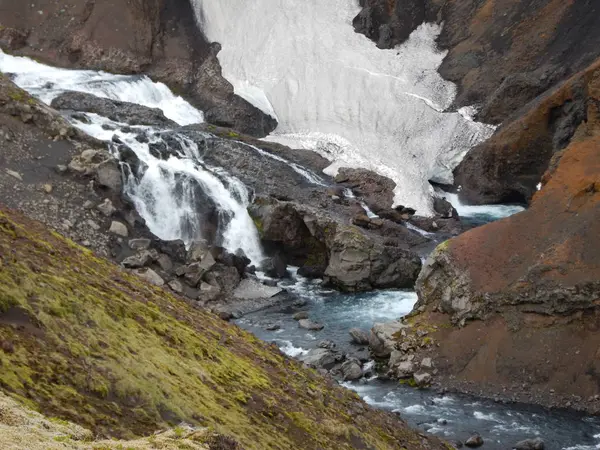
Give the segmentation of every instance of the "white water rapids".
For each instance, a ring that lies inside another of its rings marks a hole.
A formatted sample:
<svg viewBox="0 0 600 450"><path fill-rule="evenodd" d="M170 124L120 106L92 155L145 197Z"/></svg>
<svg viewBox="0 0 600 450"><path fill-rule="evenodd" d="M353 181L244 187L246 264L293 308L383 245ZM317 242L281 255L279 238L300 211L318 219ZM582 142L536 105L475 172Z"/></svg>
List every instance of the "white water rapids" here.
<svg viewBox="0 0 600 450"><path fill-rule="evenodd" d="M381 50L365 37L354 32L351 21L360 10L357 0L218 0L193 0L201 28L209 39L223 44L219 57L224 75L234 86L236 93L279 120L279 127L269 139L297 148L314 149L332 162L326 173L333 174L342 166L369 168L389 177L397 183L395 202L415 208L420 215L432 214L432 189L427 180L451 184L453 170L469 148L490 136L494 128L472 121L466 111L444 113L455 97L456 87L443 79L436 71L446 54L436 49L435 40L441 27L426 23L413 33L405 44L393 50Z"/></svg>
<svg viewBox="0 0 600 450"><path fill-rule="evenodd" d="M115 136L135 152L140 161L146 166L143 175L138 179L132 176L128 178L125 189L152 232L163 240L181 239L187 244L204 237L198 226L203 208L197 194L199 188L214 202L221 215L226 218L224 229L219 230L219 244L234 253L239 247L257 265L264 257L257 231L247 211L249 194L244 184L221 169L206 167L202 162L196 143L182 135L177 136L178 146L166 160L155 157L150 151L149 144L163 141L160 132L149 127L127 127L135 132L146 131L150 136L150 143L137 142L135 133L123 132L120 128L126 126L100 116L88 113L89 124L76 120L72 123L93 137L109 142ZM29 59L10 56L0 52L0 71L12 74L15 83L48 104L58 95L69 90L83 92L110 99L130 102L161 109L167 117L181 125L203 122L203 114L180 97L174 95L164 84L152 82L148 77L119 76L97 71L65 70L43 65Z"/></svg>

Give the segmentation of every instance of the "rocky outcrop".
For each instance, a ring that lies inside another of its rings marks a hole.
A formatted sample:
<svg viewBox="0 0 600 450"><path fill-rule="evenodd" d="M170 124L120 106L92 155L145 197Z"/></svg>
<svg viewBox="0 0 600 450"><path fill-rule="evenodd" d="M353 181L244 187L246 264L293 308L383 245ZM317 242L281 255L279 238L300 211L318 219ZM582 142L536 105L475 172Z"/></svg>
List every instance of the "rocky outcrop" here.
<svg viewBox="0 0 600 450"><path fill-rule="evenodd" d="M327 282L343 290L352 291L361 291L376 288L403 288L412 286L421 266L420 258L416 254L393 245L389 245L377 235L370 234L354 226L346 225L323 211L293 202L283 202L266 198L260 198L255 201L250 210L262 240L269 246L281 248L290 259L290 263L301 266L315 276L322 274Z"/></svg>
<svg viewBox="0 0 600 450"><path fill-rule="evenodd" d="M126 123L130 125L142 125L159 127L164 128L177 128L178 124L165 117L163 111L157 108L151 108L136 104L97 97L91 94L79 92L65 92L53 99L50 106L58 110L68 110L82 112L94 113L112 120L116 122Z"/></svg>
<svg viewBox="0 0 600 450"><path fill-rule="evenodd" d="M570 405L594 411L599 410L599 404L586 401L597 394L599 366L595 355L600 347L598 328L600 289L600 241L596 225L600 219L600 71L596 68L581 75L587 95L585 115L587 119L579 124L568 146L554 156L551 166L542 178L544 186L534 195L529 209L512 217L472 230L441 245L426 263L417 283L419 298L415 319L424 324L439 324L441 330L433 335L440 346L434 351L441 372L458 384L470 381L485 392L494 392L493 386L520 386L508 391L511 398L553 405ZM541 102L539 114L547 113L547 103ZM569 91L568 86L557 91L558 98Z"/></svg>
<svg viewBox="0 0 600 450"><path fill-rule="evenodd" d="M50 0L39 0L32 9L29 4L6 2L0 5L0 47L12 53L38 58L50 64L65 67L103 70L114 73L134 74L143 73L156 80L164 82L177 92L184 93L191 103L205 112L206 121L228 126L251 135L264 136L277 126L274 119L235 94L232 85L223 78L217 56L219 45L208 43L197 26L193 9L189 0L132 0L119 0L111 2L85 2L69 7Z"/></svg>
<svg viewBox="0 0 600 450"><path fill-rule="evenodd" d="M511 0L487 0L475 2L433 0L413 1L361 0L363 9L354 21L355 29L376 41L379 47L389 48L404 41L415 28L425 21L434 21L444 24L437 44L449 51L440 68L443 77L458 84L459 92L455 102L457 106L480 105L484 106L478 118L483 121L498 124L543 92L587 66L597 57L600 43L600 21L599 6L591 2L566 2L554 0L529 0L516 2Z"/></svg>
<svg viewBox="0 0 600 450"><path fill-rule="evenodd" d="M455 170L455 183L461 186L459 196L466 202L473 204L505 203L514 202L528 203L536 192L538 183L542 182L542 176L555 156L560 158L560 153L570 142L581 124L589 120L588 115L590 106L598 100L597 88L600 59L585 70L571 78L555 89L529 104L521 114L512 121L502 126L492 138L471 150Z"/></svg>

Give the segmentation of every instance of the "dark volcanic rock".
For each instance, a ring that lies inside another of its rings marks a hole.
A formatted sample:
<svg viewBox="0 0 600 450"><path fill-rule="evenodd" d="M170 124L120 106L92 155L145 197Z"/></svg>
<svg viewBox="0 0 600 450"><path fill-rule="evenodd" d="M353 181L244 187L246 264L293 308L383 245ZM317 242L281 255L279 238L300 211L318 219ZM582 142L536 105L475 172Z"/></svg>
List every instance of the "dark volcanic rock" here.
<svg viewBox="0 0 600 450"><path fill-rule="evenodd" d="M335 181L351 189L355 195L364 198L368 205L377 205L381 208L391 208L394 200L394 190L396 186L395 182L388 178L371 171L363 169L357 169L341 168L335 178Z"/></svg>
<svg viewBox="0 0 600 450"><path fill-rule="evenodd" d="M59 110L65 110L82 111L97 114L117 122L126 123L130 125L146 125L167 128L175 128L179 125L171 120L165 117L163 111L157 108L151 108L136 104L103 98L98 97L94 95L80 92L65 92L54 99L51 104L52 107Z"/></svg>

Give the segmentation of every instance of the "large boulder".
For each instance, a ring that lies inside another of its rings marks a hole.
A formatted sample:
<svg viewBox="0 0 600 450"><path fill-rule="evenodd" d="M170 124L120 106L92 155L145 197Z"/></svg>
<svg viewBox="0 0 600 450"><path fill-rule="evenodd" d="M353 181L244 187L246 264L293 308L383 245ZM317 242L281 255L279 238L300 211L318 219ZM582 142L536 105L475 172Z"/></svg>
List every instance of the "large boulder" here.
<svg viewBox="0 0 600 450"><path fill-rule="evenodd" d="M106 98L101 98L91 94L79 92L68 91L61 94L52 100L51 106L55 109L94 113L117 122L126 123L130 125L144 125L168 128L174 128L179 127L177 123L167 118L161 109L148 107L133 103L119 101Z"/></svg>
<svg viewBox="0 0 600 450"><path fill-rule="evenodd" d="M373 355L378 358L386 358L390 356L394 350L396 346L398 338L398 334L407 327L407 326L400 322L396 321L397 322L380 323L374 324L369 336L369 345Z"/></svg>
<svg viewBox="0 0 600 450"><path fill-rule="evenodd" d="M368 205L380 205L380 207L391 208L394 201L394 190L396 187L396 183L388 178L366 169L359 169L341 168L335 178L336 182L341 184L352 190L354 194L365 199Z"/></svg>

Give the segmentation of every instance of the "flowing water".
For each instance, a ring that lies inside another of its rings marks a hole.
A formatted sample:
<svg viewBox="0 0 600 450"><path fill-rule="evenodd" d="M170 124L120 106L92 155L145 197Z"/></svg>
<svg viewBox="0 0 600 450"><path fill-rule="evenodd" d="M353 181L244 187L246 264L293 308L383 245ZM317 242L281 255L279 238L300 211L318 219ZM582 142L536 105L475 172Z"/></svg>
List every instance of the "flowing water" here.
<svg viewBox="0 0 600 450"><path fill-rule="evenodd" d="M452 183L452 171L470 147L488 137L494 128L472 121L466 109L458 112L443 112L451 105L457 88L438 74L437 70L446 53L436 50L435 40L441 29L438 25L424 24L399 48L383 51L365 37L354 32L351 25L352 19L360 10L357 0L270 0L250 1L228 0L193 0L201 28L210 40L222 43L222 49L218 56L225 76L234 86L237 93L279 120L279 127L270 138L294 148L309 148L317 151L334 163L326 171L333 175L341 166L371 168L397 181L395 203L414 207L421 216L432 212L430 180L445 183Z"/></svg>
<svg viewBox="0 0 600 450"><path fill-rule="evenodd" d="M138 177L130 177L125 188L153 232L164 239L183 239L189 241L198 237L199 230L193 227L201 218L203 206L195 195L197 186L228 217L221 235L223 245L233 251L241 247L254 262L262 259L262 251L254 225L246 212L249 195L244 185L221 168L205 166L195 143L184 134L175 134L175 139L163 139L165 131L146 127L128 127L93 114L87 114L87 123L71 118L74 124L91 135L108 142L115 136L135 151L143 166L143 173ZM502 404L456 395L440 396L428 391L420 391L375 379L364 379L359 382L345 384L374 406L398 412L412 424L430 432L449 439L466 439L471 432L480 432L486 440L485 448L505 449L518 440L538 435L544 438L549 449L583 450L600 448L600 422L594 418L545 411L541 409ZM407 291L381 291L356 295L348 295L323 289L318 281L309 281L294 275L281 284L306 300L312 319L326 323L322 332L307 332L299 328L287 306L279 307L246 316L239 323L264 339L276 342L288 355L297 356L316 346L321 339L332 339L342 348L350 348L347 332L351 327L370 328L374 323L396 319L409 312L416 301L416 293ZM89 71L69 71L47 67L26 59L11 57L0 52L0 71L14 73L15 82L47 103L64 90L76 90L114 99L137 102L146 106L161 108L167 117L182 125L202 121L202 114L182 99L173 95L165 86L143 77L127 77ZM455 203L460 213L473 220L488 221L519 211L519 207L468 207ZM171 149L167 160L154 157L148 145L160 141ZM292 168L314 184L324 184L319 176L296 164L289 163ZM281 330L266 332L263 325L275 322L281 324ZM144 132L150 141L144 144L134 138Z"/></svg>

